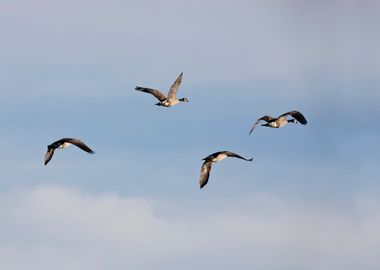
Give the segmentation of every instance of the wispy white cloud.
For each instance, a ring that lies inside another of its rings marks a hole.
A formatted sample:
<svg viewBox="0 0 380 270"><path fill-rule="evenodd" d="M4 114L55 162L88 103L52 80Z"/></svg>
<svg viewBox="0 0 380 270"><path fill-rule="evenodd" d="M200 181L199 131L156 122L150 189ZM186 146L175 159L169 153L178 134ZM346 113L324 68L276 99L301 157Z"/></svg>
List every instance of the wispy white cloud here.
<svg viewBox="0 0 380 270"><path fill-rule="evenodd" d="M176 200L158 201L144 198L122 197L111 194L90 195L71 188L53 186L41 186L21 193L12 192L2 195L0 210L1 223L0 252L0 269L28 269L32 266L37 269L124 269L131 266L140 269L229 269L234 266L240 269L251 269L257 267L264 269L372 269L379 267L376 251L380 248L380 235L378 231L380 224L380 204L379 200L361 199L351 199L344 206L339 204L331 205L308 203L296 203L267 195L254 195L235 201L211 202L208 206Z"/></svg>

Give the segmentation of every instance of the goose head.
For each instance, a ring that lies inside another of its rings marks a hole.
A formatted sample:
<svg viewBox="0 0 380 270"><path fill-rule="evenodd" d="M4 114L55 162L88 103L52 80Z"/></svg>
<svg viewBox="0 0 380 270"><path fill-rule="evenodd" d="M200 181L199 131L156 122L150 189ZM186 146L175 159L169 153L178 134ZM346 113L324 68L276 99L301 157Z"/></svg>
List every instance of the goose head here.
<svg viewBox="0 0 380 270"><path fill-rule="evenodd" d="M189 102L188 99L184 97L184 98L177 99L180 101L183 102Z"/></svg>

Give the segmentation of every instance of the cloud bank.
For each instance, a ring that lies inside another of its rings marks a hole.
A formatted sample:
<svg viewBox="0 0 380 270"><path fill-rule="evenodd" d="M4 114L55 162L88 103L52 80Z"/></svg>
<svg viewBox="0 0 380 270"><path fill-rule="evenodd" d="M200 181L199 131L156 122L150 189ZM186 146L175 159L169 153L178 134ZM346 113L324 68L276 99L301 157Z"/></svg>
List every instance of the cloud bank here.
<svg viewBox="0 0 380 270"><path fill-rule="evenodd" d="M376 200L351 198L345 205L320 203L296 203L267 195L255 194L237 201L212 202L208 205L178 201L162 201L131 197L122 197L112 194L87 194L78 190L65 187L43 185L26 191L3 194L0 206L0 269L100 269L229 269L233 268L242 269L372 269L379 267L376 251L380 250L380 202Z"/></svg>

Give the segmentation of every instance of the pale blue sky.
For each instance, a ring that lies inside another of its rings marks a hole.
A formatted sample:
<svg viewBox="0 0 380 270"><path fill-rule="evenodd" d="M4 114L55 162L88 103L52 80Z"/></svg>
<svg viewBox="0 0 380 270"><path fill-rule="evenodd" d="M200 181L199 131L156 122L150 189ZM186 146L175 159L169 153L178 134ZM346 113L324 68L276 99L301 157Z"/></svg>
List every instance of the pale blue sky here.
<svg viewBox="0 0 380 270"><path fill-rule="evenodd" d="M380 156L379 127L375 122L380 115L380 36L379 23L380 1L222 1L82 1L37 1L0 0L0 88L1 154L0 185L0 269L7 269L233 269L376 269L380 268L375 251L380 249L380 212L378 166ZM293 109L301 110L310 123L306 126L287 126L279 130L258 128L248 137L250 126L264 114L277 115ZM154 97L132 90L137 85L156 87L166 92L180 72L185 72L178 95L191 101L171 108L156 107ZM220 150L230 150L255 160L250 163L229 158L213 166L209 184L199 191L198 180L202 157ZM47 167L42 164L46 145L63 137L81 138L97 152L92 157L73 147L57 152Z"/></svg>

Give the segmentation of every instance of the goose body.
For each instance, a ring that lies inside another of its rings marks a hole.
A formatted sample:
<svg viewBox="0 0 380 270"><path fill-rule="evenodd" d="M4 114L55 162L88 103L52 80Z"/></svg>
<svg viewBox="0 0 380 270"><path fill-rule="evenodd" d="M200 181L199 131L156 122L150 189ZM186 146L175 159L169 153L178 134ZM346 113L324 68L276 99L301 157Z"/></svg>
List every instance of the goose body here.
<svg viewBox="0 0 380 270"><path fill-rule="evenodd" d="M47 151L45 155L44 162L45 166L50 161L53 156L55 149L62 149L66 148L71 145L74 145L86 152L92 154L96 153L88 147L85 143L78 139L68 138L64 138L59 140L58 140L47 146Z"/></svg>
<svg viewBox="0 0 380 270"><path fill-rule="evenodd" d="M252 161L253 159L254 158L247 159L239 155L229 151L219 151L208 156L203 159L204 161L201 168L199 183L200 184L200 188L203 188L208 182L209 177L213 162L218 162L228 157L233 157L241 159L248 161Z"/></svg>
<svg viewBox="0 0 380 270"><path fill-rule="evenodd" d="M280 128L284 126L289 123L301 123L302 125L306 125L307 121L303 115L298 111L294 110L283 114L275 118L271 116L266 115L258 119L253 126L250 131L249 133L250 135L255 128L255 127L260 124L260 122L264 121L267 123L260 125L272 128ZM294 117L292 119L288 119L288 116Z"/></svg>
<svg viewBox="0 0 380 270"><path fill-rule="evenodd" d="M188 98L180 98L178 99L176 95L182 80L183 73L180 73L180 74L175 81L171 87L169 91L167 96L166 96L160 91L156 89L144 87L137 86L136 85L135 90L151 94L152 95L158 99L160 101L159 102L155 104L159 106L170 107L176 105L180 102L188 102Z"/></svg>

